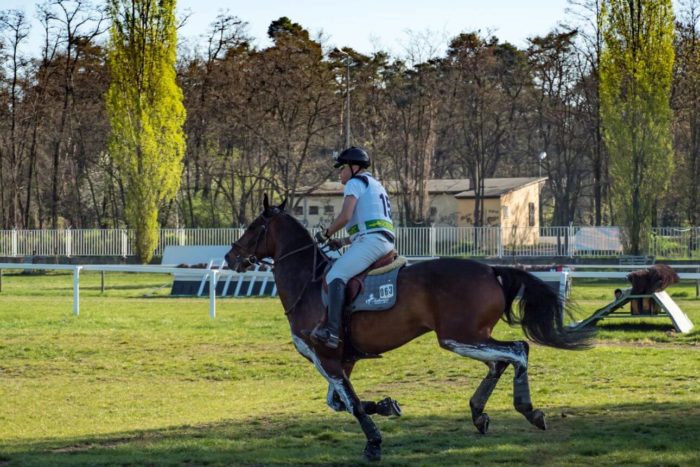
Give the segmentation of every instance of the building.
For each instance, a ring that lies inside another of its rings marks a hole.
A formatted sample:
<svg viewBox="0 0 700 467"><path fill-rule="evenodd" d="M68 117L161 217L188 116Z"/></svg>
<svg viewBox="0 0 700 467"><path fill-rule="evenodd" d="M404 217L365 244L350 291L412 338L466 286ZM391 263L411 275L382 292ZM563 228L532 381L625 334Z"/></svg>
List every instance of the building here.
<svg viewBox="0 0 700 467"><path fill-rule="evenodd" d="M485 180L484 203L484 226L501 226L503 235L510 237L517 235L516 243L530 243L536 241L539 234L539 226L540 192L547 178L493 178ZM428 181L429 203L430 207L429 218L432 226L451 226L466 227L474 225L473 215L474 211L475 195L468 179L436 179ZM343 185L339 182L326 182L306 195L306 190L301 190L296 194L299 200L293 214L309 227L328 225L341 210L343 199ZM384 184L393 202L398 203L397 182L388 181Z"/></svg>
<svg viewBox="0 0 700 467"><path fill-rule="evenodd" d="M500 226L503 242L507 244L533 244L539 240L540 194L546 178L493 178L485 180L485 189L483 194L484 226ZM456 194L460 219L459 226L474 226L473 217L475 202L475 194L473 189Z"/></svg>

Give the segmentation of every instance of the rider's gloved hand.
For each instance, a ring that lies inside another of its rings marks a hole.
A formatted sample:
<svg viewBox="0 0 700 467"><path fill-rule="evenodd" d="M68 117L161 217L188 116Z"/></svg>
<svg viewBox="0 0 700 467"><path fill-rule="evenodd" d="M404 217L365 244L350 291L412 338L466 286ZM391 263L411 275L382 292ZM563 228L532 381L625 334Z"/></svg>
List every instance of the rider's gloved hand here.
<svg viewBox="0 0 700 467"><path fill-rule="evenodd" d="M323 229L315 234L315 238L316 242L320 244L324 244L329 241L330 238L328 234L327 229Z"/></svg>
<svg viewBox="0 0 700 467"><path fill-rule="evenodd" d="M340 239L332 238L333 239L329 239L327 244L330 249L336 251L340 249L344 246L344 242Z"/></svg>

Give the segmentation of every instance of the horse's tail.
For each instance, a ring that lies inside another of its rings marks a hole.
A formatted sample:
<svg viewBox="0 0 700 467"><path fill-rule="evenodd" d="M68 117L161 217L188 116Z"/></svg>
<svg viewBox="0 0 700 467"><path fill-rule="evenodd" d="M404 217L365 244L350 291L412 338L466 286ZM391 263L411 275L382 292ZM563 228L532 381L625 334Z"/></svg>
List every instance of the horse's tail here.
<svg viewBox="0 0 700 467"><path fill-rule="evenodd" d="M591 346L591 340L595 334L595 328L585 328L581 330L567 329L563 323L564 313L569 314L570 310L565 306L558 293L540 279L525 271L509 267L494 267L495 274L499 277L506 297L506 307L504 311L505 320L511 325L520 324L526 336L534 342L551 347L574 350L584 349ZM517 312L512 311L512 303L522 288L522 292Z"/></svg>

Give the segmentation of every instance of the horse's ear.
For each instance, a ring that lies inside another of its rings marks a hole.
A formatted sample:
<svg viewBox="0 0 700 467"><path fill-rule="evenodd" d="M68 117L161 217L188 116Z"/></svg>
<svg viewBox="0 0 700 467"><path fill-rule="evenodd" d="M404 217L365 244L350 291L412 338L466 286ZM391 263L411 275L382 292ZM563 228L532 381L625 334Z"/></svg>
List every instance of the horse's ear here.
<svg viewBox="0 0 700 467"><path fill-rule="evenodd" d="M270 211L269 210L269 202L267 193L264 194L263 202L264 212Z"/></svg>
<svg viewBox="0 0 700 467"><path fill-rule="evenodd" d="M280 211L284 211L287 202L287 198L284 199L284 200L279 206Z"/></svg>

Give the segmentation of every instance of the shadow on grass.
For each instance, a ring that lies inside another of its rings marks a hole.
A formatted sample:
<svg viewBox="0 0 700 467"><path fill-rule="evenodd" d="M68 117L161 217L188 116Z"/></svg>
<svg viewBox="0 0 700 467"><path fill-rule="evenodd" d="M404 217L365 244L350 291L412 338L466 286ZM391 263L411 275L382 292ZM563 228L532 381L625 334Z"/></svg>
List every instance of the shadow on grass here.
<svg viewBox="0 0 700 467"><path fill-rule="evenodd" d="M602 330L614 332L647 332L652 331L665 332L674 330L674 326L668 317L665 317L666 321L662 322L609 322L611 321L597 323L598 328Z"/></svg>
<svg viewBox="0 0 700 467"><path fill-rule="evenodd" d="M549 431L538 431L513 411L496 411L490 414L492 419L490 433L485 436L477 434L465 412L449 416L406 416L401 419L379 419L378 425L384 434L383 465L469 465L498 463L552 465L611 464L700 465L700 453L696 445L696 436L700 429L700 407L689 404L639 404L598 406L588 409L559 407L548 409ZM60 439L45 438L20 442L0 449L0 463L15 465L119 464L310 465L354 465L362 461L364 438L354 419L347 414L315 415L303 414L295 418L273 415L199 426L184 426L95 437Z"/></svg>

